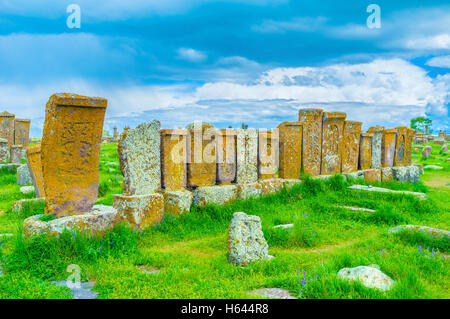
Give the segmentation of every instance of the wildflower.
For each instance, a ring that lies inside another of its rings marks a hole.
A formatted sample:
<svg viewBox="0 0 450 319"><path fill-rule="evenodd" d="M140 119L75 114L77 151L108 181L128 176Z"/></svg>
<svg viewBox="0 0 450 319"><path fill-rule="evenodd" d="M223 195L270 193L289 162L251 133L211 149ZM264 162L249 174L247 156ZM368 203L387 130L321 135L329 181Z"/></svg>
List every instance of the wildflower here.
<svg viewBox="0 0 450 319"><path fill-rule="evenodd" d="M420 244L418 247L419 252L423 251L422 250L422 246Z"/></svg>

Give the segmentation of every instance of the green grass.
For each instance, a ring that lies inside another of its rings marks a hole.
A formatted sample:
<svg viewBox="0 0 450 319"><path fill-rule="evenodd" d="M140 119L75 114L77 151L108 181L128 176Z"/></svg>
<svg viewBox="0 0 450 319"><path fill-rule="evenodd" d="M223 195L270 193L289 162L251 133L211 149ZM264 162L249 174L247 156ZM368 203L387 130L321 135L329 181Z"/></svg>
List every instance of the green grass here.
<svg viewBox="0 0 450 319"><path fill-rule="evenodd" d="M393 182L375 184L383 187L426 192L431 199L424 201L409 195L357 191L346 189L350 183L338 175L326 181L305 177L304 182L274 195L261 198L235 202L222 206L192 207L191 212L178 217L167 216L158 226L142 231L133 231L123 226L106 233L104 237L87 238L82 234L64 234L59 240L43 236L25 242L21 235L21 225L25 216L14 216L9 212L13 201L25 197L18 192L13 173L0 174L0 223L0 233L13 233L14 237L1 237L0 261L3 265L5 274L0 280L0 298L69 298L68 289L54 286L48 281L67 279L66 267L72 264L80 265L83 280L95 282L95 291L99 293L99 298L256 298L246 292L254 289L274 287L287 289L294 295L303 298L449 298L449 242L444 240L432 240L420 233L387 235L387 230L393 226L408 223L450 230L448 186L436 181L448 177L447 163L436 157L447 168L442 171L428 171L421 177L424 182L414 184ZM243 269L227 263L226 249L227 229L233 213L238 211L260 216L265 237L269 245L269 254L276 257L270 261L256 262ZM113 194L121 193L122 181L115 144L103 144L100 167L99 203L111 205ZM336 275L341 268L377 264L381 270L397 282L387 293L367 288L358 283L340 280ZM352 206L374 209L374 213L348 210L336 206ZM140 267L160 269L160 274L144 274ZM273 229L275 225L293 223L293 229ZM34 210L39 213L42 208Z"/></svg>

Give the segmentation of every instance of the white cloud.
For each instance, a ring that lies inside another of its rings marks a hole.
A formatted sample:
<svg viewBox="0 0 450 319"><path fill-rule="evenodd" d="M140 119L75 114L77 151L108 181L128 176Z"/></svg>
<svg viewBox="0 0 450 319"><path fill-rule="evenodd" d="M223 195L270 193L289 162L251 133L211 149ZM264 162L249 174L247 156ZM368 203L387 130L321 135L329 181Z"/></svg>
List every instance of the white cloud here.
<svg viewBox="0 0 450 319"><path fill-rule="evenodd" d="M179 59L180 58L188 61L195 62L200 62L204 61L207 57L203 52L198 51L191 48L179 48L177 51Z"/></svg>
<svg viewBox="0 0 450 319"><path fill-rule="evenodd" d="M252 29L259 32L266 33L284 33L288 31L292 31L311 32L316 31L323 27L327 21L327 18L319 16L320 17L297 17L290 20L285 21L265 20L260 24L252 26Z"/></svg>
<svg viewBox="0 0 450 319"><path fill-rule="evenodd" d="M426 65L433 66L433 67L450 68L450 55L446 55L448 56L442 56L434 57L430 59L426 62Z"/></svg>

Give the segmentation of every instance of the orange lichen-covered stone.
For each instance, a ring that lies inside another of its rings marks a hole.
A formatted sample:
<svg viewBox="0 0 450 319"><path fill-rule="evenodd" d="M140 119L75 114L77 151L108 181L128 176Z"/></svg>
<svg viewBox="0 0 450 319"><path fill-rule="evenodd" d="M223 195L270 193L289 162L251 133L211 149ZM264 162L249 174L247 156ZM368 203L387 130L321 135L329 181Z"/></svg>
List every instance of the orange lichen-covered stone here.
<svg viewBox="0 0 450 319"><path fill-rule="evenodd" d="M396 147L397 131L396 129L386 129L383 131L382 138L381 163L382 167L392 167L394 164L394 159Z"/></svg>
<svg viewBox="0 0 450 319"><path fill-rule="evenodd" d="M341 168L344 122L347 114L340 112L325 112L323 116L322 139L322 150L321 171L321 175L330 175L340 173Z"/></svg>
<svg viewBox="0 0 450 319"><path fill-rule="evenodd" d="M161 163L162 185L164 189L173 191L178 190L182 190L186 185L187 174L186 171L186 163L187 157L186 148L186 141L187 131L183 129L161 129Z"/></svg>
<svg viewBox="0 0 450 319"><path fill-rule="evenodd" d="M359 149L360 143L360 136L361 132L362 122L350 121L344 121L344 128L342 152L342 166L341 171L344 173L354 172L358 170Z"/></svg>
<svg viewBox="0 0 450 319"><path fill-rule="evenodd" d="M28 147L29 140L30 120L24 119L17 119L16 117L15 122L14 137L14 141L15 145L21 145L24 149Z"/></svg>
<svg viewBox="0 0 450 319"><path fill-rule="evenodd" d="M27 158L27 163L34 186L36 197L45 197L44 183L42 173L41 149L41 145L39 144L27 148L26 152Z"/></svg>
<svg viewBox="0 0 450 319"><path fill-rule="evenodd" d="M410 166L412 163L412 150L413 140L415 136L416 131L414 129L408 128L407 131L405 142L406 147L405 164L406 166Z"/></svg>
<svg viewBox="0 0 450 319"><path fill-rule="evenodd" d="M360 138L359 162L359 169L366 170L364 169L369 169L371 168L372 156L372 142L373 134L371 133L361 133Z"/></svg>
<svg viewBox="0 0 450 319"><path fill-rule="evenodd" d="M205 123L197 123L197 122L188 126L188 146L187 151L188 155L187 172L187 183L189 187L193 187L212 186L216 180L216 131L212 125Z"/></svg>
<svg viewBox="0 0 450 319"><path fill-rule="evenodd" d="M270 131L262 130L258 132L258 165L259 179L263 180L268 179L272 179L276 177L279 152L279 143L278 130Z"/></svg>
<svg viewBox="0 0 450 319"><path fill-rule="evenodd" d="M406 166L408 161L407 160L407 146L408 132L408 128L404 126L402 127L396 127L397 133L397 137L395 149L394 166ZM411 145L409 145L409 148L411 148Z"/></svg>
<svg viewBox="0 0 450 319"><path fill-rule="evenodd" d="M0 113L0 138L6 139L8 142L8 148L10 148L13 144L14 146L14 125L15 115L5 111L6 112Z"/></svg>
<svg viewBox="0 0 450 319"><path fill-rule="evenodd" d="M9 152L8 146L8 142L6 139L0 138L0 163L5 162L7 161L8 155L8 150Z"/></svg>
<svg viewBox="0 0 450 319"><path fill-rule="evenodd" d="M22 163L21 162L23 151L23 149L21 145L12 145L10 148L10 159L11 163L16 164Z"/></svg>
<svg viewBox="0 0 450 319"><path fill-rule="evenodd" d="M302 158L302 123L298 122L284 122L278 125L280 144L279 177L283 179L300 179Z"/></svg>
<svg viewBox="0 0 450 319"><path fill-rule="evenodd" d="M382 178L382 174L381 169L368 169L363 171L364 173L364 178L366 182L380 182Z"/></svg>
<svg viewBox="0 0 450 319"><path fill-rule="evenodd" d="M125 221L134 228L140 228L142 229L151 226L153 226L161 221L164 216L164 198L162 194L154 193L155 194L143 195L134 195L130 196L120 195L114 195L114 207L117 211L121 220Z"/></svg>
<svg viewBox="0 0 450 319"><path fill-rule="evenodd" d="M314 177L320 175L321 167L322 132L322 125L323 109L318 109L308 108L299 110L299 121L302 125L303 129L302 140L302 168L303 172Z"/></svg>
<svg viewBox="0 0 450 319"><path fill-rule="evenodd" d="M51 96L46 106L46 112L41 149L42 170L46 199L46 214L52 214L58 217L85 213L90 211L97 199L99 180L99 162L101 141L104 118L107 105L107 100L103 98L82 96L73 94L59 93Z"/></svg>
<svg viewBox="0 0 450 319"><path fill-rule="evenodd" d="M216 148L217 160L217 183L223 185L230 184L235 181L236 177L237 165L236 147L237 131L228 127L227 129L218 129L217 132Z"/></svg>
<svg viewBox="0 0 450 319"><path fill-rule="evenodd" d="M385 182L393 180L393 171L391 167L384 167L382 168L381 169L381 181Z"/></svg>

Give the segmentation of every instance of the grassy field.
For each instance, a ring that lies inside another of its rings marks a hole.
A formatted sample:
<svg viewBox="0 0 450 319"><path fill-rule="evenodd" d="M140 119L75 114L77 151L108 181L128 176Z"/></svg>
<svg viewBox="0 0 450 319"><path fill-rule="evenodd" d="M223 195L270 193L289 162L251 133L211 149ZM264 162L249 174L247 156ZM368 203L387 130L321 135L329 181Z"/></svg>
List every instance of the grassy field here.
<svg viewBox="0 0 450 319"><path fill-rule="evenodd" d="M431 199L423 201L411 196L395 194L367 193L346 189L351 184L338 175L328 180L305 179L303 183L272 196L244 201L239 201L223 206L193 207L189 213L179 217L166 217L162 223L144 231L132 231L125 227L119 227L100 238L90 239L65 233L60 240L42 237L26 242L21 239L21 223L26 216L12 216L11 209L13 202L26 196L20 194L15 175L4 171L0 172L0 233L12 233L11 237L0 236L0 258L4 274L0 279L0 298L71 298L68 288L57 287L49 280L65 280L68 275L65 268L71 264L80 265L83 281L93 282L100 298L256 298L249 291L259 288L284 288L298 298L449 298L450 272L450 242L431 240L419 234L387 235L386 231L393 226L401 224L418 224L450 230L450 163L446 154L439 154L440 146L433 146L433 155L425 161L421 160L420 152L413 152L413 161L424 165L435 164L442 166L443 170L426 169L421 183L413 184L392 182L378 186L426 192ZM256 262L243 269L227 263L226 248L227 229L233 213L238 211L260 216L264 233L269 245L269 254L276 257L270 261ZM99 203L112 205L112 194L121 193L122 181L115 144L103 144L100 169ZM340 280L336 275L341 268L377 264L381 270L397 282L387 293L363 287L362 284ZM348 210L336 206L352 206L374 209L374 213ZM293 229L273 229L274 225L293 223ZM155 274L142 271L153 269L161 271ZM25 215L37 214L39 210ZM307 278L306 284L299 283Z"/></svg>

